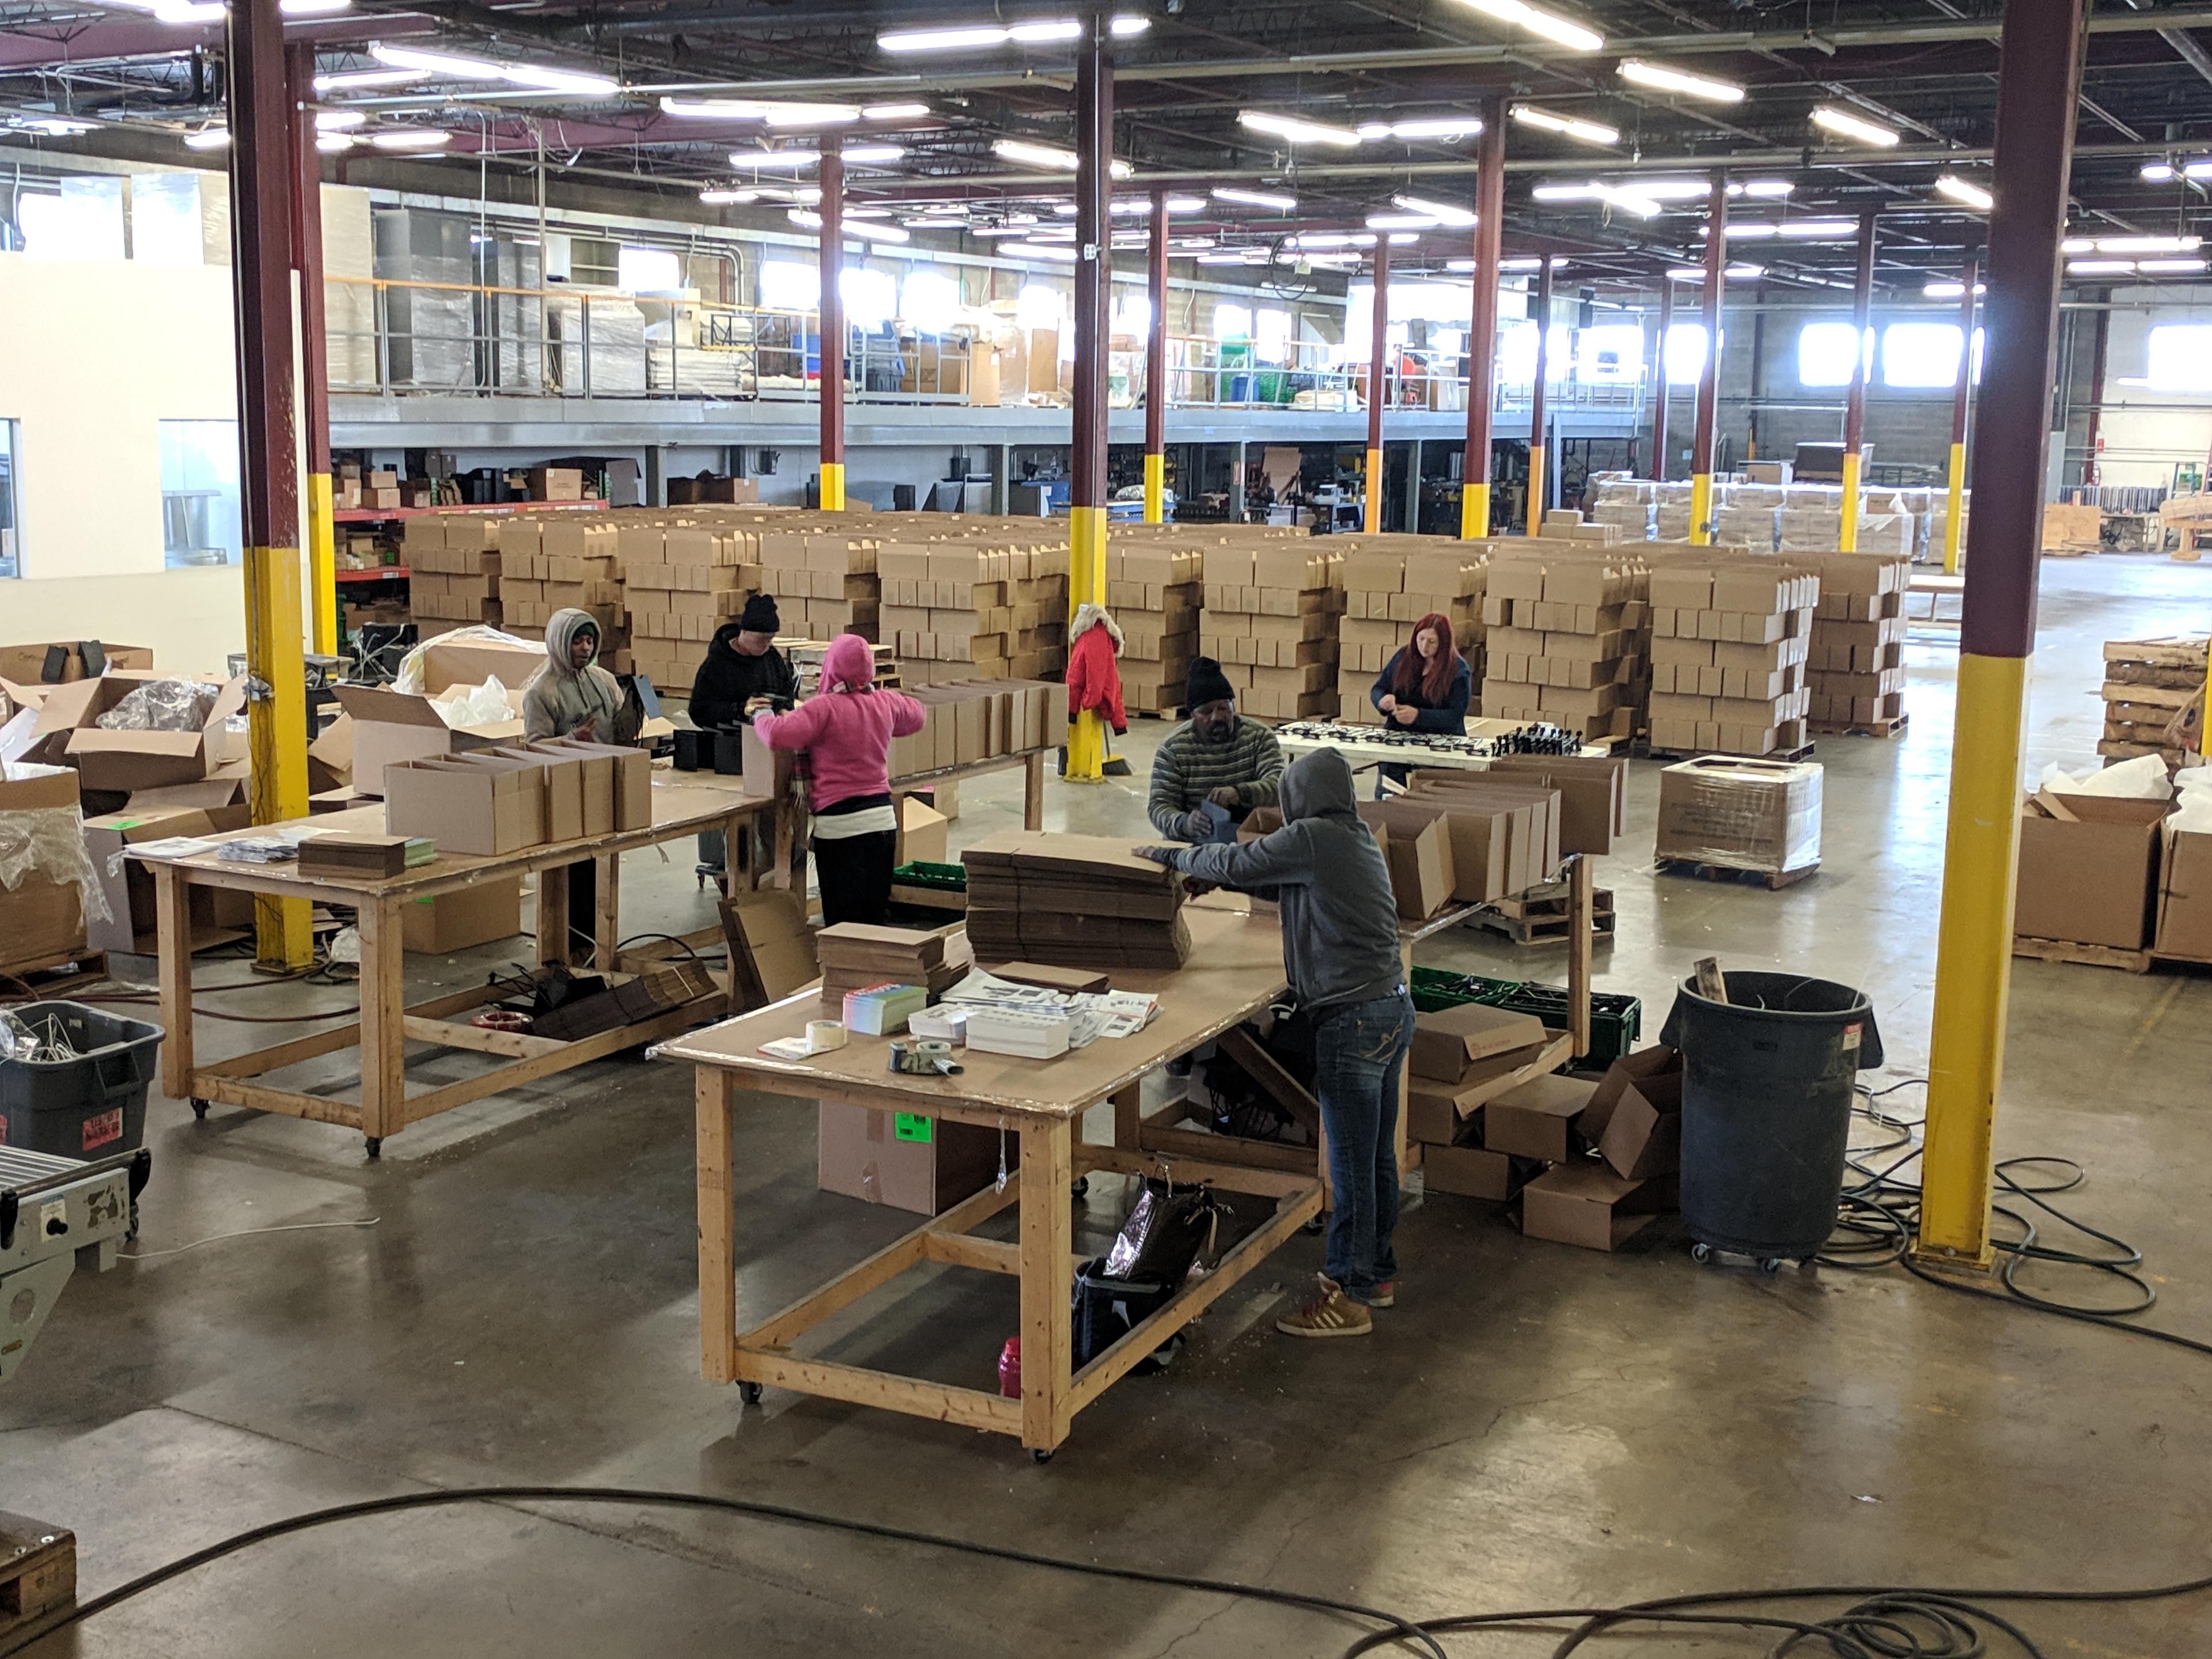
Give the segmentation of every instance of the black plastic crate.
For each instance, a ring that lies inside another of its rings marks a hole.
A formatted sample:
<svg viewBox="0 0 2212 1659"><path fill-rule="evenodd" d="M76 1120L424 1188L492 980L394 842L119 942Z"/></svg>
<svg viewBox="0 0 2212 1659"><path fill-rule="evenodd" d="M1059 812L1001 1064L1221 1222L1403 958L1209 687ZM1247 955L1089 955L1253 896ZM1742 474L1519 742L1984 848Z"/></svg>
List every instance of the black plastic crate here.
<svg viewBox="0 0 2212 1659"><path fill-rule="evenodd" d="M0 1059L0 1139L11 1146L79 1159L137 1149L143 1143L146 1101L164 1033L161 1026L105 1012L79 1003L55 1000L18 1005L8 1010L37 1031L53 1021L76 1052L75 1059L37 1062Z"/></svg>

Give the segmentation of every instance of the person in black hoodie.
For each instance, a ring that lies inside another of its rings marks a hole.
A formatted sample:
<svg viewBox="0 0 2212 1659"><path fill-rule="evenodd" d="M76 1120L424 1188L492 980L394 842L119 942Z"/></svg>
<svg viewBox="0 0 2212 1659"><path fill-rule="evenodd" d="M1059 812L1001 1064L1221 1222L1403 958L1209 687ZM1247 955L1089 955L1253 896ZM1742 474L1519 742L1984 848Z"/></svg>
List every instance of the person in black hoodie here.
<svg viewBox="0 0 2212 1659"><path fill-rule="evenodd" d="M781 621L774 598L757 592L749 598L739 619L720 627L695 677L687 710L693 724L702 730L739 726L755 712L780 702L787 708L797 697L796 675L787 660L773 645ZM699 864L702 872L722 873L725 862L725 840L720 831L712 831L699 836Z"/></svg>

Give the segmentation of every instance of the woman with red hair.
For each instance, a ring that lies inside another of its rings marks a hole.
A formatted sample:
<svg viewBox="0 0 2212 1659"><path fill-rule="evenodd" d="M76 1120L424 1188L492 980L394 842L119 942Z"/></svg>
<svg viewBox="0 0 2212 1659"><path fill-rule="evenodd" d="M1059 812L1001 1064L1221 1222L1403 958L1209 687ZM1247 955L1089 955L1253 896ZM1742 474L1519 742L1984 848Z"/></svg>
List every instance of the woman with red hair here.
<svg viewBox="0 0 2212 1659"><path fill-rule="evenodd" d="M1473 691L1472 671L1455 649L1450 620L1439 613L1429 613L1415 623L1412 642L1395 653L1370 687L1370 702L1389 727L1436 734L1463 736ZM1405 766L1385 763L1380 769L1382 778L1402 785L1407 774Z"/></svg>

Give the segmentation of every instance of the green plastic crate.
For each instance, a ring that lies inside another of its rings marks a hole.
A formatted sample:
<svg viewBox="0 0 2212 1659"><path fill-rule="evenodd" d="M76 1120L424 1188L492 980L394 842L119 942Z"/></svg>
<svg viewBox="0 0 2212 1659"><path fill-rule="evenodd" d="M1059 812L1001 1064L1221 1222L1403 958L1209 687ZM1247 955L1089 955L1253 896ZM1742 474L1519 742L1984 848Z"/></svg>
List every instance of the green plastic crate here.
<svg viewBox="0 0 2212 1659"><path fill-rule="evenodd" d="M1417 967L1412 970L1410 989L1418 1011L1433 1012L1468 1003L1480 1003L1537 1017L1550 1029L1564 1030L1567 1022L1567 992L1565 988L1532 981L1513 981ZM1641 1000L1622 994L1593 992L1591 1047L1587 1063L1607 1065L1631 1052L1641 1031Z"/></svg>
<svg viewBox="0 0 2212 1659"><path fill-rule="evenodd" d="M967 884L964 865L915 861L897 866L892 873L893 884L933 889L949 892L965 892Z"/></svg>

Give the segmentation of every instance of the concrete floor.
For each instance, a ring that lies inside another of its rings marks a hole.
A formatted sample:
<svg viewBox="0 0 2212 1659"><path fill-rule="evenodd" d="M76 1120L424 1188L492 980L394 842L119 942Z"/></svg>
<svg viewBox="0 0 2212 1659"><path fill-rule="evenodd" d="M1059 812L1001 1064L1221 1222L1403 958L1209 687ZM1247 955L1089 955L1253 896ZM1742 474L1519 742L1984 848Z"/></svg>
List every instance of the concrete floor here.
<svg viewBox="0 0 2212 1659"><path fill-rule="evenodd" d="M1429 1614L1796 1582L2116 1586L2202 1574L2212 1521L2207 1363L2159 1345L1947 1295L1896 1273L1790 1273L1777 1279L1692 1267L1671 1226L1612 1257L1522 1239L1494 1206L1438 1197L1407 1217L1401 1304L1364 1343L1294 1345L1268 1323L1319 1256L1300 1240L1224 1298L1170 1375L1115 1388L1042 1469L1002 1438L778 1393L752 1412L696 1374L689 1075L633 1058L433 1120L364 1164L358 1138L323 1126L155 1101L143 1261L76 1283L0 1407L0 1505L74 1527L89 1592L267 1517L369 1495L495 1481L622 1484L720 1492L1067 1554L1307 1589ZM732 1517L540 1505L433 1511L325 1530L228 1560L36 1649L39 1656L470 1654L1335 1655L1351 1632L1313 1617L1204 1595L1139 1589ZM1779 894L1655 877L1649 866L1656 769L1634 768L1628 852L1601 866L1620 915L1599 982L1644 998L1649 1036L1692 958L1792 965L1865 986L1875 998L1893 1079L1917 1076L1926 1054L1955 657L1947 643L1913 648L1912 726L1900 741L1825 739L1826 860L1819 878ZM2075 1157L2088 1169L2081 1210L2147 1251L2165 1328L2212 1334L2201 1223L2212 1186L2203 1126L2212 1071L2212 981L2018 963L2000 1150ZM2212 569L2103 557L2047 565L2031 757L2087 763L2099 729L2099 641L2205 623ZM761 1315L905 1230L910 1219L814 1190L811 1108L764 1099L740 1126L740 1315ZM1017 1311L1007 1282L935 1269L840 1330L836 1350L982 1385ZM2212 1599L2191 1602L2017 1610L2054 1655L2172 1656L2212 1650ZM1048 794L1051 825L1140 832L1143 762L1164 727L1138 726L1136 781ZM709 914L684 868L631 860L628 927L696 926ZM1559 952L1515 953L1463 933L1425 949L1427 963L1556 977ZM1016 819L1018 779L969 787L960 842ZM503 951L410 963L410 990L471 980ZM263 1012L333 1006L342 993L284 989L222 1000ZM1609 1650L1747 1652L1735 1639L1644 1637ZM213 1233L373 1219L374 1224L236 1239L163 1255ZM1083 1218L1096 1231L1116 1220L1114 1182L1097 1183ZM260 1040L253 1027L204 1024L210 1054ZM1491 1638L1458 1652L1542 1652L1539 1638Z"/></svg>

